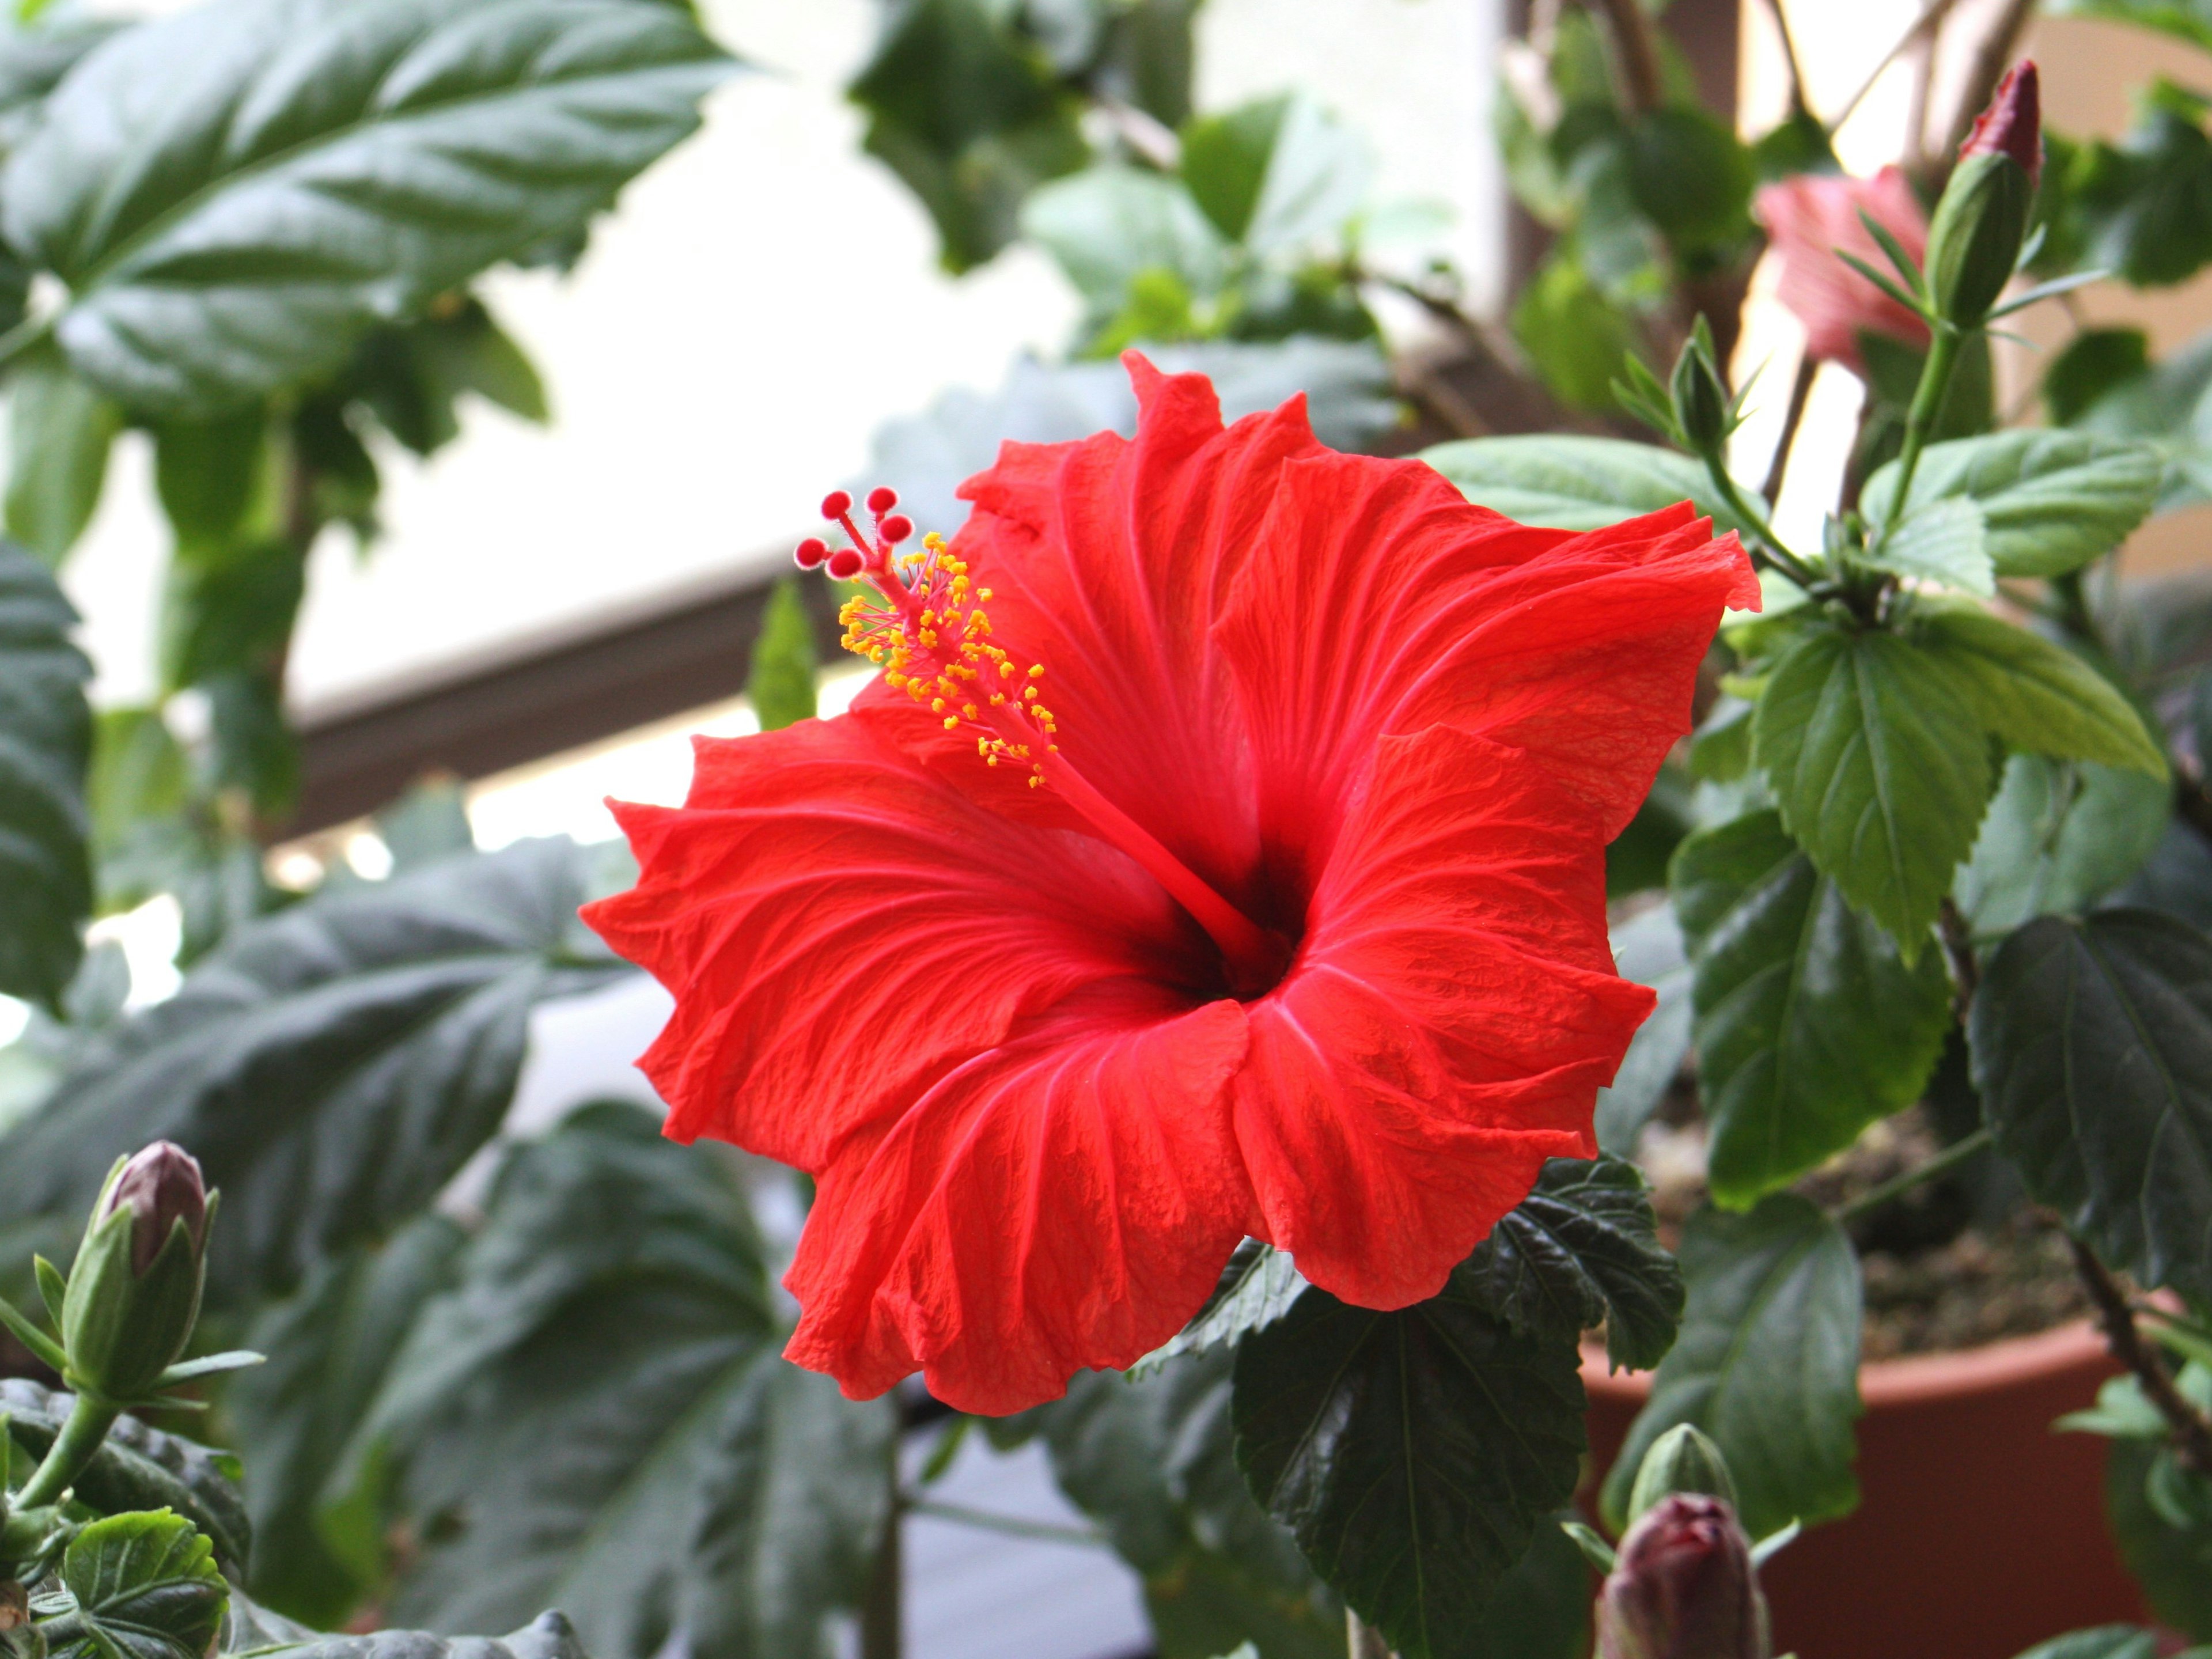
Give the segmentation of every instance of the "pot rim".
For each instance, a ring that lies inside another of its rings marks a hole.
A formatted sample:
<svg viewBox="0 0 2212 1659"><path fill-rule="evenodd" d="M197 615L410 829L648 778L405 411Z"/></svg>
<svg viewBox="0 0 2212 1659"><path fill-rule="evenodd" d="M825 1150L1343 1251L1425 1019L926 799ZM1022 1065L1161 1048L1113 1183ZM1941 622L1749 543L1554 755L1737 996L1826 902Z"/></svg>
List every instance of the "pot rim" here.
<svg viewBox="0 0 2212 1659"><path fill-rule="evenodd" d="M2004 1339L1976 1348L1865 1362L1860 1370L1860 1391L1868 1409L1972 1395L2032 1383L2049 1377L2092 1369L2118 1370L2095 1324L2085 1317L2042 1332ZM1651 1373L1609 1373L1604 1348L1586 1344L1582 1350L1582 1379L1591 1397L1640 1401L1650 1392Z"/></svg>

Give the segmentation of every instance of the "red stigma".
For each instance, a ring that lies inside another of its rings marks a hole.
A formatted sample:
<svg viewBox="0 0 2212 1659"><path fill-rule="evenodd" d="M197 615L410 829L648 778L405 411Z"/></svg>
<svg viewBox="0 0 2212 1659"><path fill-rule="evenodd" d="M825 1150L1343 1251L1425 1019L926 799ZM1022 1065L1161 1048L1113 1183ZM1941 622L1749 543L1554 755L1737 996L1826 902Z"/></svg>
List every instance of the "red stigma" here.
<svg viewBox="0 0 2212 1659"><path fill-rule="evenodd" d="M829 556L828 562L828 574L836 580L848 580L859 575L864 566L864 558L857 550L844 547Z"/></svg>
<svg viewBox="0 0 2212 1659"><path fill-rule="evenodd" d="M830 492L823 498L821 506L821 514L825 520L840 520L852 509L853 498L848 492L840 489Z"/></svg>
<svg viewBox="0 0 2212 1659"><path fill-rule="evenodd" d="M866 498L866 506L871 513L879 517L890 512L897 504L898 497L896 492L888 486L878 486L871 491Z"/></svg>
<svg viewBox="0 0 2212 1659"><path fill-rule="evenodd" d="M878 526L878 533L885 543L895 544L905 541L912 535L915 527L910 519L902 514L894 514L882 520Z"/></svg>
<svg viewBox="0 0 2212 1659"><path fill-rule="evenodd" d="M830 548L821 538L810 538L802 541L795 550L794 557L800 568L812 569L824 562L830 556Z"/></svg>

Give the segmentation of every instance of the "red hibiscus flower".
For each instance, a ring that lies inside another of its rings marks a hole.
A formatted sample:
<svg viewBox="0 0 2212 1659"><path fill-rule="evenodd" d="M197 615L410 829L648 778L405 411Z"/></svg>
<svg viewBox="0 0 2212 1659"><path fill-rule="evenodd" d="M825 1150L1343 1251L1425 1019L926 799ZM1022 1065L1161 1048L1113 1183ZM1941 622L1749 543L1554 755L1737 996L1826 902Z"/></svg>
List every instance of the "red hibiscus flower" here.
<svg viewBox="0 0 2212 1659"><path fill-rule="evenodd" d="M1313 438L1300 399L1224 430L1211 385L1127 359L1141 402L1137 438L1007 447L962 493L975 508L954 542L900 553L912 527L894 514L832 561L833 574L864 568L889 598L850 617L852 636L888 668L847 715L734 741L701 741L687 805L617 809L641 866L637 887L586 912L593 927L675 994L675 1013L641 1063L672 1107L671 1134L722 1138L814 1174L818 1193L787 1280L804 1312L787 1352L865 1398L921 1368L937 1396L964 1410L1000 1414L1058 1395L1078 1369L1128 1365L1185 1323L1247 1233L1290 1250L1309 1279L1354 1304L1390 1309L1430 1296L1555 1155L1592 1155L1591 1109L1653 998L1614 974L1604 921L1602 855L1689 719L1693 677L1724 605L1757 602L1748 562L1686 505L1589 535L1526 528L1470 504L1425 465L1334 454Z"/></svg>
<svg viewBox="0 0 2212 1659"><path fill-rule="evenodd" d="M1781 264L1776 295L1805 327L1810 356L1864 372L1857 337L1863 330L1924 348L1929 337L1926 323L1838 258L1839 250L1862 258L1876 270L1888 270L1890 263L1859 216L1862 210L1890 233L1917 262L1925 258L1927 218L1900 168L1890 165L1870 179L1801 173L1766 185L1759 191L1755 207Z"/></svg>

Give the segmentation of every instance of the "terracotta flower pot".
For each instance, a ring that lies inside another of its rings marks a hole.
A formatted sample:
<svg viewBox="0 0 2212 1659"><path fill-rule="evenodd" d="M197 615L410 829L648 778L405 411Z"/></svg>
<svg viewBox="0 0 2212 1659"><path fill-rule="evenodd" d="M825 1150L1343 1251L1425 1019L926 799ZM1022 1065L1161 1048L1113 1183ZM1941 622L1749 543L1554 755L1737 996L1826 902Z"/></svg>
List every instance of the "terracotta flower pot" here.
<svg viewBox="0 0 2212 1659"><path fill-rule="evenodd" d="M1777 1651L1810 1659L2008 1659L2033 1644L2069 1629L2142 1618L2140 1594L2119 1561L2104 1520L2104 1443L2091 1436L2052 1433L2054 1419L2088 1404L2114 1366L2094 1330L2080 1323L1965 1352L1871 1363L1861 1373L1866 1413L1858 1426L1861 1506L1848 1518L1814 1528L1771 1563L1763 1577L1773 1611ZM1607 1376L1601 1350L1584 1352L1594 1467L1602 1477L1649 1392L1648 1376Z"/></svg>

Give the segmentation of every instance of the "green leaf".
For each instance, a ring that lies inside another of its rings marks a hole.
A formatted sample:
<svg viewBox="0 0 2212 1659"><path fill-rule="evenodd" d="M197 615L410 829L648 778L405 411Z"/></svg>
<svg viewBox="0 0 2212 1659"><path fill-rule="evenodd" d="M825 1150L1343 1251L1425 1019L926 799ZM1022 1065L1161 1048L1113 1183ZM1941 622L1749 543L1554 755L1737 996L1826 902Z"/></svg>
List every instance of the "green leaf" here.
<svg viewBox="0 0 2212 1659"><path fill-rule="evenodd" d="M2091 404L2074 422L2076 429L2109 438L2148 442L2161 456L2165 465L2154 511L2163 513L2212 497L2212 334L2205 334L2152 365L2147 373L2123 382Z"/></svg>
<svg viewBox="0 0 2212 1659"><path fill-rule="evenodd" d="M472 393L528 421L543 424L550 416L544 386L530 360L477 299L469 296L439 301L429 314L398 328L379 329L367 338L338 386L358 395L389 433L414 454L428 456L459 435L458 404L464 393Z"/></svg>
<svg viewBox="0 0 2212 1659"><path fill-rule="evenodd" d="M1180 1354L1202 1352L1236 1341L1285 1316L1307 1285L1288 1255L1249 1237L1240 1243L1224 1268L1215 1290L1181 1333L1132 1369L1132 1375L1141 1376Z"/></svg>
<svg viewBox="0 0 2212 1659"><path fill-rule="evenodd" d="M1659 1243L1645 1181L1636 1167L1616 1158L1595 1160L1555 1158L1547 1163L1534 1188L1454 1273L1453 1291L1499 1316L1512 1328L1576 1344L1582 1332L1603 1323L1613 1369L1649 1370L1658 1364L1674 1342L1684 1305L1680 1269Z"/></svg>
<svg viewBox="0 0 2212 1659"><path fill-rule="evenodd" d="M2049 9L2054 15L2099 18L2163 32L2200 47L2212 48L2212 6L2204 0L2051 0Z"/></svg>
<svg viewBox="0 0 2212 1659"><path fill-rule="evenodd" d="M817 659L813 623L795 578L779 580L771 594L752 648L746 690L763 731L776 730L815 715Z"/></svg>
<svg viewBox="0 0 2212 1659"><path fill-rule="evenodd" d="M1784 832L1778 814L1763 811L1699 834L1685 843L1674 866L1674 902L1695 967L1692 996L1704 1103L1709 1123L1709 1182L1717 1201L1742 1208L1850 1146L1866 1126L1916 1101L1938 1060L1950 1019L1950 985L1938 957L1926 952L1907 966L1892 939L1856 909Z"/></svg>
<svg viewBox="0 0 2212 1659"><path fill-rule="evenodd" d="M363 1434L388 1445L398 1472L398 1505L425 1546L391 1601L392 1617L449 1629L497 1627L550 1603L568 1608L596 1659L649 1659L678 1633L702 1659L809 1659L830 1653L830 1615L858 1605L888 1501L896 1413L890 1401L847 1401L831 1379L786 1363L739 1176L712 1151L666 1142L653 1115L624 1103L575 1114L548 1140L520 1149L501 1171L453 1289L424 1311Z"/></svg>
<svg viewBox="0 0 2212 1659"><path fill-rule="evenodd" d="M1031 195L1021 212L1022 230L1055 259L1097 318L1109 317L1121 310L1138 275L1153 270L1172 272L1194 296L1214 293L1225 276L1225 250L1219 237L1180 181L1122 165L1104 165L1044 185Z"/></svg>
<svg viewBox="0 0 2212 1659"><path fill-rule="evenodd" d="M286 1659L593 1659L567 1618L560 1612L544 1612L526 1626L501 1638L447 1637L424 1631L380 1629L361 1636L301 1632L276 1643L240 1650Z"/></svg>
<svg viewBox="0 0 2212 1659"><path fill-rule="evenodd" d="M2117 1625L2076 1632L2042 1643L2018 1656L2018 1659L2154 1659L2159 1650L2155 1634L2136 1626Z"/></svg>
<svg viewBox="0 0 2212 1659"><path fill-rule="evenodd" d="M1847 1237L1814 1205L1794 1194L1776 1194L1746 1215L1701 1209L1686 1224L1680 1252L1689 1290L1681 1336L1654 1378L1652 1394L1606 1481L1602 1503L1609 1525L1620 1526L1636 1472L1652 1442L1677 1423L1692 1423L1720 1445L1738 1491L1740 1517L1753 1537L1763 1536L1796 1520L1809 1523L1848 1513L1857 1503L1852 1425L1861 1411L1857 1387L1862 1291L1858 1263Z"/></svg>
<svg viewBox="0 0 2212 1659"><path fill-rule="evenodd" d="M2062 759L2089 761L2134 769L2161 781L2168 775L2165 757L2133 705L2091 665L2060 646L1977 609L1923 607L1911 637L1929 659L1948 671L1984 729L2013 747Z"/></svg>
<svg viewBox="0 0 2212 1659"><path fill-rule="evenodd" d="M1272 157L1293 97L1286 94L1250 101L1218 113L1193 118L1182 129L1180 174L1191 196L1223 237L1232 242L1241 241L1257 210Z"/></svg>
<svg viewBox="0 0 2212 1659"><path fill-rule="evenodd" d="M1979 507L1985 532L1984 548L1997 575L2008 577L2047 577L2067 574L2118 546L2150 511L2158 495L2161 469L2159 453L2148 444L2078 432L2028 428L2011 430L1928 446L1916 471L1905 526L1937 502L1964 498ZM1871 523L1885 523L1894 511L1899 464L1892 462L1874 475L1863 495L1862 508Z"/></svg>
<svg viewBox="0 0 2212 1659"><path fill-rule="evenodd" d="M78 617L45 567L18 547L0 541L0 993L56 1006L82 958L80 925L93 908L85 787L92 741L92 720L84 690L93 673L90 663L69 639Z"/></svg>
<svg viewBox="0 0 2212 1659"><path fill-rule="evenodd" d="M2045 367L2040 390L2052 423L2070 426L2104 397L2150 374L2147 333L2138 327L2082 329Z"/></svg>
<svg viewBox="0 0 2212 1659"><path fill-rule="evenodd" d="M1974 1077L1998 1146L2021 1172L2033 1197L2055 1209L2107 1262L2132 1274L2146 1289L2171 1285L2199 1304L2212 1299L2212 1245L2203 1219L2212 1210L2212 939L2186 924L2148 912L2116 908L2078 921L2048 916L2028 922L2000 945L1986 963L1969 1025Z"/></svg>
<svg viewBox="0 0 2212 1659"><path fill-rule="evenodd" d="M44 1624L51 1659L204 1659L223 1622L228 1588L215 1562L212 1543L187 1520L166 1510L116 1516L94 1522L71 1540L63 1554L59 1577L76 1603L70 1612Z"/></svg>
<svg viewBox="0 0 2212 1659"><path fill-rule="evenodd" d="M149 1427L127 1413L116 1419L100 1449L74 1484L76 1499L102 1515L165 1508L183 1516L211 1540L221 1565L242 1570L247 1565L252 1534L248 1511L237 1484L237 1464L230 1456ZM75 1404L74 1395L46 1389L26 1378L0 1380L0 1411L7 1414L9 1431L18 1447L33 1458L44 1456Z"/></svg>
<svg viewBox="0 0 2212 1659"><path fill-rule="evenodd" d="M2212 258L2212 143L2203 131L2204 107L2199 96L2161 78L2137 93L2136 120L2118 145L2097 138L2077 143L2052 143L2043 185L2041 210L2051 233L2039 268L2050 270L2069 264L2109 270L2136 287L2161 286L2185 281Z"/></svg>
<svg viewBox="0 0 2212 1659"><path fill-rule="evenodd" d="M1573 1492L1585 1443L1577 1345L1515 1333L1501 1321L1450 1294L1392 1313L1352 1308L1310 1288L1285 1319L1246 1338L1237 1352L1233 1405L1238 1463L1267 1510L1291 1528L1313 1567L1406 1659L1459 1659L1468 1654L1485 1605Z"/></svg>
<svg viewBox="0 0 2212 1659"><path fill-rule="evenodd" d="M1681 931L1671 905L1662 904L1613 929L1612 945L1621 976L1653 988L1659 1000L1654 1012L1636 1033L1609 1086L1599 1091L1595 1127L1601 1151L1618 1158L1632 1158L1643 1127L1671 1090L1691 1049L1691 972Z"/></svg>
<svg viewBox="0 0 2212 1659"><path fill-rule="evenodd" d="M447 858L476 851L474 836L468 816L465 790L456 778L434 775L422 781L374 816L376 832L392 858L392 874L406 874Z"/></svg>
<svg viewBox="0 0 2212 1659"><path fill-rule="evenodd" d="M1916 959L1956 868L1970 850L1991 787L1990 762L1978 711L1961 693L1955 672L1900 637L1828 624L1801 633L1773 670L1753 715L1753 756L1771 785L1784 824L1852 904L1874 917L1898 942L1908 963Z"/></svg>
<svg viewBox="0 0 2212 1659"><path fill-rule="evenodd" d="M599 0L216 0L119 33L88 56L46 101L40 122L0 174L6 238L70 285L54 332L80 374L133 408L219 409L337 368L373 325L406 318L494 263L583 228L624 184L697 125L696 103L731 68L681 7Z"/></svg>
<svg viewBox="0 0 2212 1659"><path fill-rule="evenodd" d="M1745 528L1717 494L1702 463L1656 447L1620 440L1559 434L1528 434L1456 441L1426 450L1419 457L1449 478L1469 501L1523 523L1577 531L1603 527L1689 500L1699 514L1713 519L1716 533Z"/></svg>
<svg viewBox="0 0 2212 1659"><path fill-rule="evenodd" d="M1877 538L1855 562L1908 577L1925 579L1985 598L1995 594L1995 576L1982 510L1972 501L1954 496L1919 503L1887 535Z"/></svg>
<svg viewBox="0 0 2212 1659"><path fill-rule="evenodd" d="M258 1540L250 1587L268 1607L325 1629L339 1626L383 1575L387 1518L374 1479L341 1485L341 1460L422 1304L447 1285L462 1235L454 1222L429 1214L407 1224L379 1251L362 1250L319 1268L293 1298L264 1311L252 1328L250 1340L270 1360L232 1386L226 1403L240 1442L249 1448L246 1494Z"/></svg>
<svg viewBox="0 0 2212 1659"><path fill-rule="evenodd" d="M1180 173L1191 194L1223 234L1258 257L1289 254L1320 240L1339 235L1364 204L1373 169L1373 161L1362 140L1309 96L1296 93L1194 124L1188 131L1199 144L1194 153L1187 137ZM1234 229L1229 224L1241 206L1244 210ZM1264 125L1264 148L1253 149ZM1216 130L1213 120L1237 125Z"/></svg>
<svg viewBox="0 0 2212 1659"><path fill-rule="evenodd" d="M585 857L568 842L542 841L441 863L383 884L326 895L246 927L188 975L180 992L102 1036L40 1112L0 1142L0 1218L87 1212L114 1158L161 1136L191 1150L226 1197L225 1222L210 1240L209 1297L218 1306L285 1292L316 1264L388 1231L423 1207L500 1125L520 1073L532 1010L544 1000L596 987L624 970L583 931L574 913L585 894Z"/></svg>
<svg viewBox="0 0 2212 1659"><path fill-rule="evenodd" d="M102 495L110 450L123 422L122 410L73 370L59 352L48 345L30 352L15 365L7 381L9 454L4 508L5 530L52 568L59 568L89 523Z"/></svg>
<svg viewBox="0 0 2212 1659"><path fill-rule="evenodd" d="M2165 784L2140 772L2017 754L2010 757L1972 856L1959 877L1954 893L1976 937L1994 940L2036 915L2081 910L2127 881L2151 858L2170 819L2171 791Z"/></svg>
<svg viewBox="0 0 2212 1659"><path fill-rule="evenodd" d="M1564 402L1584 410L1609 411L1613 404L1613 386L1634 342L1632 321L1593 280L1566 246L1558 248L1522 292L1510 317L1514 337L1531 359L1545 384Z"/></svg>
<svg viewBox="0 0 2212 1659"><path fill-rule="evenodd" d="M1628 129L1626 151L1630 192L1638 210L1656 227L1678 253L1714 253L1747 238L1752 231L1748 211L1755 175L1752 155L1730 128L1698 109L1671 106L1648 114Z"/></svg>
<svg viewBox="0 0 2212 1659"><path fill-rule="evenodd" d="M2212 1527L2177 1528L2168 1524L2149 1501L2148 1479L2162 1455L2162 1448L2152 1443L2119 1442L2108 1448L2106 1479L2106 1509L2111 1529L2124 1562L2142 1588L2149 1612L2163 1623L2201 1640L2212 1638Z"/></svg>

